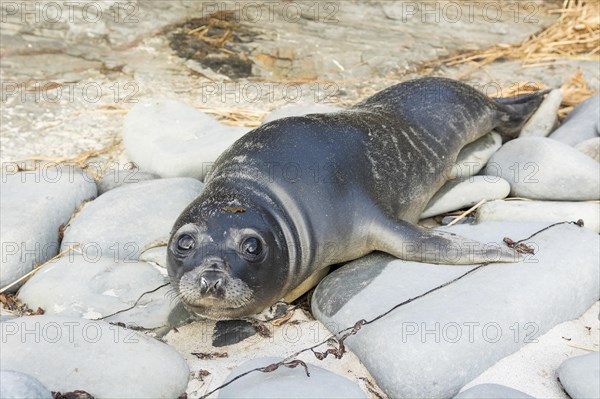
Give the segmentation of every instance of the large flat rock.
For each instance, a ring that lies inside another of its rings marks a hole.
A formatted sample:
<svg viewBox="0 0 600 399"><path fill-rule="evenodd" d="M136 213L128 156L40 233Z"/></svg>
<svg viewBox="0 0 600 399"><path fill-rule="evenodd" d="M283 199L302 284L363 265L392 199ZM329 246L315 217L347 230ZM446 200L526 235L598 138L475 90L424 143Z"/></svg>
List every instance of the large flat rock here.
<svg viewBox="0 0 600 399"><path fill-rule="evenodd" d="M171 285L156 290L169 282L165 270L144 262L120 262L108 257L103 257L92 262L80 255L64 256L37 272L20 290L17 296L33 310L39 307L45 310L45 314L94 319L105 317L107 322L120 322L130 326L151 329L168 326L168 318L178 302L168 295Z"/></svg>
<svg viewBox="0 0 600 399"><path fill-rule="evenodd" d="M454 211L472 206L483 200L492 200L505 198L510 193L510 184L505 180L501 178L488 176L471 176L447 181L435 194L427 205L420 217L422 219L448 212Z"/></svg>
<svg viewBox="0 0 600 399"><path fill-rule="evenodd" d="M458 394L454 399L529 399L533 399L533 397L521 391L505 386L497 384L481 384L468 389Z"/></svg>
<svg viewBox="0 0 600 399"><path fill-rule="evenodd" d="M586 355L578 356L568 359L560 366L557 372L559 380L571 398L575 399L592 398L596 398L600 397L600 356L598 352L594 352Z"/></svg>
<svg viewBox="0 0 600 399"><path fill-rule="evenodd" d="M581 103L571 111L560 127L549 136L551 138L572 146L574 146L589 139L599 137L598 127L600 116L600 95L596 94Z"/></svg>
<svg viewBox="0 0 600 399"><path fill-rule="evenodd" d="M29 375L15 371L9 370L0 370L0 397L4 399L19 399L24 398L47 399L52 399L52 393L36 379Z"/></svg>
<svg viewBox="0 0 600 399"><path fill-rule="evenodd" d="M172 178L145 181L134 184L122 186L107 192L85 206L66 230L62 244L63 249L75 243L81 243L80 248L87 260L94 261L101 256L108 257L116 260L131 261L137 260L146 247L156 243L168 240L170 231L177 217L194 198L199 195L204 185L200 181L190 178Z"/></svg>
<svg viewBox="0 0 600 399"><path fill-rule="evenodd" d="M554 223L568 221L577 221L580 219L584 221L584 227L594 231L600 234L600 204L593 202L546 201L519 201L498 200L485 203L477 209L476 218L477 222L497 221L545 222Z"/></svg>
<svg viewBox="0 0 600 399"><path fill-rule="evenodd" d="M316 398L332 399L337 398L347 398L358 399L367 397L358 386L346 378L312 364L307 364L308 376L302 366L291 368L281 367L270 373L255 372L247 376L242 384L233 384L221 390L218 395L219 399L232 398L238 399L245 398L305 398L309 399ZM226 382L247 371L279 362L284 359L272 357L264 357L250 360L245 362L232 371Z"/></svg>
<svg viewBox="0 0 600 399"><path fill-rule="evenodd" d="M358 334L347 341L349 348L355 352L390 397L449 397L454 395L468 382L502 358L512 353L561 322L578 317L597 300L600 287L600 242L597 233L572 225L560 225L542 233L527 242L537 251L517 264L491 264L445 287L396 310L372 325L364 326ZM342 267L321 282L313 297L313 314L334 332L350 326L360 319L370 320L399 303L424 293L465 273L472 266L445 266L403 261L384 254L377 253ZM444 229L481 242L502 245L503 238L524 239L548 224L487 222L477 225L462 225Z"/></svg>
<svg viewBox="0 0 600 399"><path fill-rule="evenodd" d="M93 321L76 318L44 315L18 318L0 323L2 334L0 366L28 374L36 378L52 391L68 392L82 389L97 398L172 398L177 397L184 392L189 376L189 370L185 361L174 349L155 339L140 333L100 321Z"/></svg>
<svg viewBox="0 0 600 399"><path fill-rule="evenodd" d="M547 137L524 137L506 142L490 159L485 170L485 175L500 176L510 183L512 196L544 200L574 201L593 200L600 199L600 164L593 159L568 145Z"/></svg>
<svg viewBox="0 0 600 399"><path fill-rule="evenodd" d="M84 201L94 198L97 193L96 185L92 177L78 168L66 165L48 164L40 169L16 173L3 173L0 185L0 239L2 246L2 256L0 272L0 287L8 285L30 271L35 267L56 255L60 246L59 235L60 227L68 222L72 214Z"/></svg>
<svg viewBox="0 0 600 399"><path fill-rule="evenodd" d="M135 105L124 120L123 139L127 153L131 159L144 171L156 174L162 177L192 177L202 180L220 154L250 129L223 125L212 117L186 104L174 100L160 99L153 99Z"/></svg>

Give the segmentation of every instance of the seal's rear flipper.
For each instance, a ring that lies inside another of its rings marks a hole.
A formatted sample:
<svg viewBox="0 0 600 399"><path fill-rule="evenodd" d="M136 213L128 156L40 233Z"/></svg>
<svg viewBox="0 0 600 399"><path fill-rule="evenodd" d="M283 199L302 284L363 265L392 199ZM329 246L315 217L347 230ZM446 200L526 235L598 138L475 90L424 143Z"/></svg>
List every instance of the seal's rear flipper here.
<svg viewBox="0 0 600 399"><path fill-rule="evenodd" d="M498 110L503 114L500 119L504 122L495 128L504 138L512 138L517 135L528 120L536 111L544 99L544 95L552 91L548 89L533 93L522 95L517 97L499 98L494 99L498 105Z"/></svg>
<svg viewBox="0 0 600 399"><path fill-rule="evenodd" d="M389 220L373 230L371 238L376 250L386 252L401 259L428 263L457 265L500 262L517 262L521 260L521 256L516 251L495 242L486 244L447 232L429 229L416 226L404 221L393 221Z"/></svg>

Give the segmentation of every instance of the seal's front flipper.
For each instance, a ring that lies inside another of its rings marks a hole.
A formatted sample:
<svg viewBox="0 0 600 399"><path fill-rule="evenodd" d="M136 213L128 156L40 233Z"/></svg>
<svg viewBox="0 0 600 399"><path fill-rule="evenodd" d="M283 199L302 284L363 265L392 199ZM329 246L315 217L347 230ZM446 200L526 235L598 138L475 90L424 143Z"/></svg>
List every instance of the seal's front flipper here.
<svg viewBox="0 0 600 399"><path fill-rule="evenodd" d="M386 252L401 259L428 263L457 265L502 262L517 262L522 259L516 251L495 242L486 244L451 233L419 227L404 221L386 220L371 231L371 242L376 250Z"/></svg>

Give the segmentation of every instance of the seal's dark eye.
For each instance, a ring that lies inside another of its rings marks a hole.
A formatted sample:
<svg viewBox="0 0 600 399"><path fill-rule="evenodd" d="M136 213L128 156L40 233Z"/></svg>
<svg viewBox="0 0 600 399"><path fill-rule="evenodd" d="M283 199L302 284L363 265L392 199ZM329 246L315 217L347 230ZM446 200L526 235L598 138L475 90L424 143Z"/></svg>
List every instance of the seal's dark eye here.
<svg viewBox="0 0 600 399"><path fill-rule="evenodd" d="M177 249L182 252L186 252L192 249L195 245L195 241L193 237L191 235L187 234L183 234L178 238L177 243Z"/></svg>
<svg viewBox="0 0 600 399"><path fill-rule="evenodd" d="M262 245L260 241L255 237L250 237L246 239L245 239L243 243L242 244L242 252L247 255L249 255L253 257L259 256L261 254L262 250Z"/></svg>

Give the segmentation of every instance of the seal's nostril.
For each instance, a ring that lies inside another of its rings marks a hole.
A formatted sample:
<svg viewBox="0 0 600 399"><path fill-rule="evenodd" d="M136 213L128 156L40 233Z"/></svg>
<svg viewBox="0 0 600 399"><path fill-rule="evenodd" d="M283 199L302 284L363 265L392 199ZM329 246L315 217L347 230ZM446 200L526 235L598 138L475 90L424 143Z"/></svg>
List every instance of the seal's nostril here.
<svg viewBox="0 0 600 399"><path fill-rule="evenodd" d="M218 279L215 283L213 287L216 291L222 284L222 279Z"/></svg>

